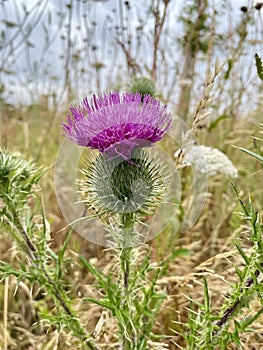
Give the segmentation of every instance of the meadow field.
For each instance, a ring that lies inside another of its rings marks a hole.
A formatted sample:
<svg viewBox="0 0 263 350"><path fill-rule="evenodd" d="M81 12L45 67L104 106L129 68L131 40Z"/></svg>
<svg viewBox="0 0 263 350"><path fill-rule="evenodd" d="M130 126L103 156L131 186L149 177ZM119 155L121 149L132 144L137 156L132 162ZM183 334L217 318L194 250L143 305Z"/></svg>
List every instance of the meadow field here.
<svg viewBox="0 0 263 350"><path fill-rule="evenodd" d="M64 350L81 349L102 350L111 349L134 350L214 350L263 350L263 200L262 177L263 155L263 2L226 0L148 0L144 1L100 0L0 0L0 333L0 350ZM120 151L117 139L132 148L131 154L105 157L109 133L114 135L113 152ZM84 126L96 129L96 117L101 127L87 147L75 144L91 136ZM123 128L135 137L123 136ZM110 117L116 124L108 127Z"/></svg>

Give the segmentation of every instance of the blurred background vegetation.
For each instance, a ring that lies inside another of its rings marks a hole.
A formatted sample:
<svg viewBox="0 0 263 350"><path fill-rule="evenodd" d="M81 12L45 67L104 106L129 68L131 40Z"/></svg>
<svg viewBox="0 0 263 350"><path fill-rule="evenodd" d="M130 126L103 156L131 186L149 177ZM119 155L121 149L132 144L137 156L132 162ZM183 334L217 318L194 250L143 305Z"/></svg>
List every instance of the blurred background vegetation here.
<svg viewBox="0 0 263 350"><path fill-rule="evenodd" d="M191 124L196 104L204 88L205 82L218 56L225 65L215 84L213 104L209 107L212 113L199 127L197 136L200 143L220 149L227 155L239 171L239 177L235 182L245 201L252 197L255 208L261 209L263 200L262 183L262 165L233 146L242 147L252 151L263 152L259 124L262 123L262 82L257 75L255 55L263 56L263 3L255 1L213 0L147 0L143 2L115 0L42 0L38 1L0 0L0 146L8 151L19 152L29 159L48 168L41 181L46 216L51 226L50 243L55 252L64 241L67 230L59 232L66 224L56 203L53 180L53 168L62 138L60 124L66 117L70 104L80 102L85 96L109 90L137 90L138 78L144 78L143 89L147 80L157 97L168 106L169 111ZM165 256L171 245L188 250L191 254L180 256L171 261L167 274L160 282L160 287L164 288L169 295L156 322L156 329L162 334L168 334L169 349L178 349L185 344L177 322L186 322L188 302L186 295L202 299L201 279L204 274L211 288L212 300L215 310L221 304L230 284L234 283L233 264L241 265L240 257L234 250L232 240L240 237L249 250L249 243L243 231L242 222L238 215L238 202L227 179L213 176L209 181L209 195L200 218L188 233L181 234L176 223L171 223L164 233L148 244L154 261L158 261ZM44 327L39 321L38 308L52 310L53 306L39 288L27 282L17 283L15 277L10 277L8 284L3 280L0 286L0 341L2 349L69 349L78 348L68 334ZM86 241L74 233L66 253L65 278L74 303L89 331L93 331L101 315L101 307L83 305L81 298L89 293L95 293L91 286L94 281L73 257L80 253L106 272L112 264L112 253ZM1 228L0 260L15 264L19 252L10 237ZM262 349L263 320L258 318L257 333L245 334L243 339L244 349ZM177 147L167 141L165 145L167 151L172 157ZM103 334L104 349L112 348L107 337ZM188 174L184 172L181 177L187 182ZM3 319L8 313L8 325ZM187 198L187 184L184 189ZM228 349L236 349L234 344Z"/></svg>

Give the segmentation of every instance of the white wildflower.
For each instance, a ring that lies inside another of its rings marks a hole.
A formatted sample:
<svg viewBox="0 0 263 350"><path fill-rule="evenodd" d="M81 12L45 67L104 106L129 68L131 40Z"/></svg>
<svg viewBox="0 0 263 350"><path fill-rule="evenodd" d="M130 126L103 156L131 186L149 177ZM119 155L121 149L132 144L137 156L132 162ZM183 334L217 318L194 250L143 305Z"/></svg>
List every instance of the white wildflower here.
<svg viewBox="0 0 263 350"><path fill-rule="evenodd" d="M208 176L213 176L217 174L221 174L227 177L234 178L238 178L238 171L228 157L222 152L216 148L214 148L202 145L194 145L184 150L184 157L182 165L187 166L193 166L198 172L203 173L207 173ZM174 155L176 158L178 155L178 151Z"/></svg>

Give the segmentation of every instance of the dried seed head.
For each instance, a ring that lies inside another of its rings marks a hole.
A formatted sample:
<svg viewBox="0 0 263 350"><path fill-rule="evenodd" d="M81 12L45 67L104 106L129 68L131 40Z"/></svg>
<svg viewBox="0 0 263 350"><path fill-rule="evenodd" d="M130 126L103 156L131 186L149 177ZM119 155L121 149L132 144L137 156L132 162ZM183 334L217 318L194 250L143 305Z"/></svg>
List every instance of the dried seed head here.
<svg viewBox="0 0 263 350"><path fill-rule="evenodd" d="M263 3L262 2L258 2L257 4L256 2L255 9L257 9L259 12L259 9L260 11L263 5Z"/></svg>
<svg viewBox="0 0 263 350"><path fill-rule="evenodd" d="M247 6L243 6L239 9L244 13L246 13L248 10Z"/></svg>

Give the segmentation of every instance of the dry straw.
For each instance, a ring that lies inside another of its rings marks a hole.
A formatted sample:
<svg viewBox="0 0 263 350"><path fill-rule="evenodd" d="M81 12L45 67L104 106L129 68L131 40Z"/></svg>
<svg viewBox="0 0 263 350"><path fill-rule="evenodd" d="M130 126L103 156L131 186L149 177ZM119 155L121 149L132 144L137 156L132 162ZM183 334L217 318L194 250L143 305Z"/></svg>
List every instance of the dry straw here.
<svg viewBox="0 0 263 350"><path fill-rule="evenodd" d="M225 62L221 64L218 57L215 62L215 66L214 71L210 71L210 72L205 83L205 88L203 93L200 99L197 103L193 117L193 121L191 127L187 132L182 135L182 145L180 149L177 153L177 158L176 162L177 168L181 168L185 166L184 161L185 155L195 142L195 136L199 127L200 123L204 121L207 117L211 115L212 112L208 110L211 106L214 98L214 93L212 93L215 83L216 79L223 69Z"/></svg>

